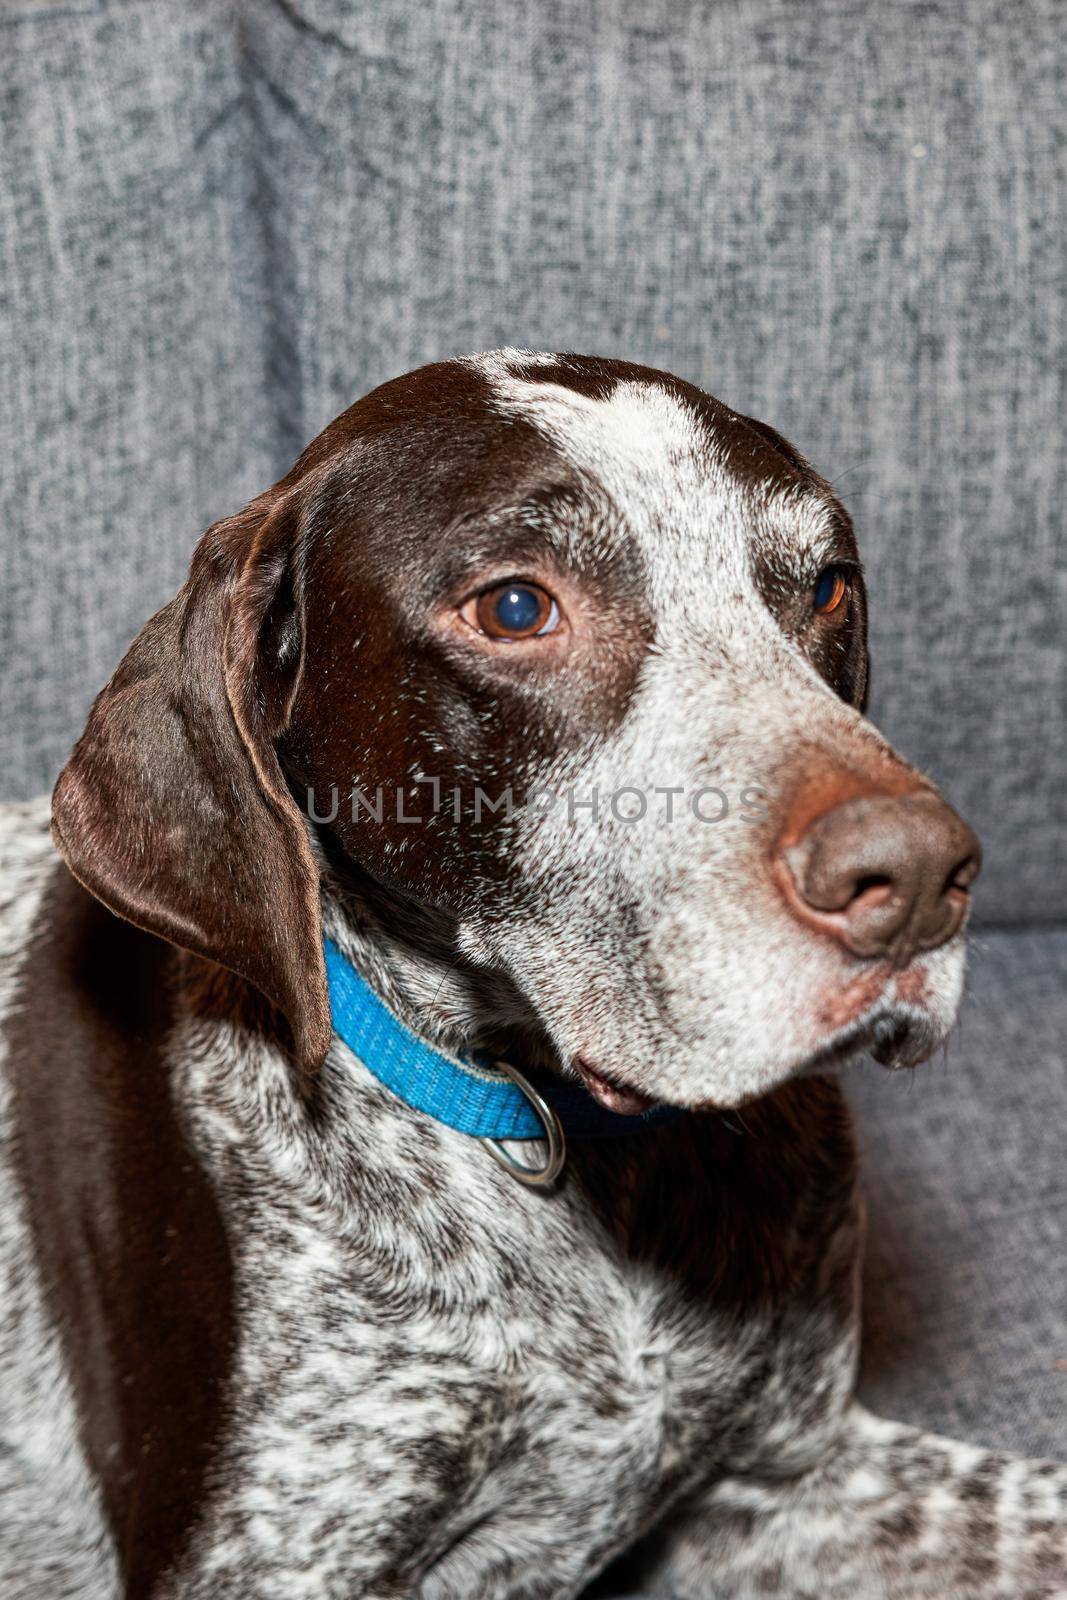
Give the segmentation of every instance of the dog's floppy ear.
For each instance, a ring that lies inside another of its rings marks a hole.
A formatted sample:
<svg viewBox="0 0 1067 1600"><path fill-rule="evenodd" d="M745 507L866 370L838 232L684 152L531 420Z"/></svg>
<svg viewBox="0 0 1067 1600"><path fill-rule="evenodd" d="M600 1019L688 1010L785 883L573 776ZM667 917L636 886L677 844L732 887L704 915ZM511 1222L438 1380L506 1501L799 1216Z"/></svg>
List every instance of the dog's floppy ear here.
<svg viewBox="0 0 1067 1600"><path fill-rule="evenodd" d="M298 1060L309 1071L320 1063L330 1042L330 1014L322 945L319 877L303 819L285 784L272 742L286 723L299 678L303 620L294 577L298 516L295 499L272 490L203 535L183 590L143 628L92 709L85 729L58 781L53 798L53 837L75 876L113 911L148 931L233 970L256 986L288 1019Z"/></svg>

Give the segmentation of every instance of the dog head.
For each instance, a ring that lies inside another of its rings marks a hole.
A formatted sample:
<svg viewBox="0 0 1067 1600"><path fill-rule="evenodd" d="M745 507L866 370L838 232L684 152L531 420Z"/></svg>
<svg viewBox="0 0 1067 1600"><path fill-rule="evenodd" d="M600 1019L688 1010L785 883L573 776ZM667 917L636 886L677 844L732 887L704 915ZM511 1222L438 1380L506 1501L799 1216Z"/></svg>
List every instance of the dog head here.
<svg viewBox="0 0 1067 1600"><path fill-rule="evenodd" d="M203 537L184 591L144 629L98 702L54 795L55 838L77 876L121 915L248 978L287 1016L300 1061L315 1066L330 1042L316 859L300 802L306 798L328 853L390 899L447 928L454 959L493 978L512 998L516 1020L610 1107L732 1105L869 1047L895 1063L921 1060L946 1036L960 996L968 885L979 863L972 832L866 721L866 599L851 523L829 486L779 435L677 379L649 369L598 359L504 351L425 368L376 390L330 425L279 484Z"/></svg>

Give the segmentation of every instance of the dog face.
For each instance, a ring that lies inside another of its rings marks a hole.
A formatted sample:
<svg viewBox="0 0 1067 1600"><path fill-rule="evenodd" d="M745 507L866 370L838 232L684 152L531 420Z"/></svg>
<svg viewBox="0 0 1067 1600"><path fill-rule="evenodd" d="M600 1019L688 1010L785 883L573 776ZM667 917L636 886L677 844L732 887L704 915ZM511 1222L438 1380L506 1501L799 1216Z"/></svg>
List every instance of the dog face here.
<svg viewBox="0 0 1067 1600"><path fill-rule="evenodd" d="M378 389L331 425L275 489L205 536L184 593L145 630L104 695L56 791L56 837L78 875L119 911L249 977L289 1016L299 1054L313 1063L328 1040L314 861L293 795L308 795L332 853L393 901L447 926L456 957L504 985L518 1028L540 1037L605 1105L630 1112L652 1101L730 1106L869 1046L902 1063L926 1056L951 1026L961 986L966 887L978 864L974 836L860 715L866 685L865 595L850 521L828 486L778 435L670 376L623 363L506 351L428 368Z"/></svg>

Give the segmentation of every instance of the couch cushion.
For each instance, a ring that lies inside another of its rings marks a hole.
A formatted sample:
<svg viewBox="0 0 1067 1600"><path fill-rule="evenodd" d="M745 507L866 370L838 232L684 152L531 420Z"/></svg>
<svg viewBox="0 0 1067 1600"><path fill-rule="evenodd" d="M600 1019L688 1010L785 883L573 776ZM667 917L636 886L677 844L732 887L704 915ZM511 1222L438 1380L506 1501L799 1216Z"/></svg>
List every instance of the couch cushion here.
<svg viewBox="0 0 1067 1600"><path fill-rule="evenodd" d="M1067 1459L1067 1090L1067 930L988 935L977 941L960 1025L945 1055L910 1074L889 1074L871 1063L850 1079L869 1205L862 1397L873 1409L938 1431L1031 1454Z"/></svg>
<svg viewBox="0 0 1067 1600"><path fill-rule="evenodd" d="M145 6L16 0L0 9L0 249L0 537L3 552L0 621L0 796L24 799L49 786L83 723L88 704L141 624L182 582L198 531L267 485L280 455L270 394L286 388L285 374L268 373L259 223L249 204L248 151L234 31L205 0L169 0Z"/></svg>

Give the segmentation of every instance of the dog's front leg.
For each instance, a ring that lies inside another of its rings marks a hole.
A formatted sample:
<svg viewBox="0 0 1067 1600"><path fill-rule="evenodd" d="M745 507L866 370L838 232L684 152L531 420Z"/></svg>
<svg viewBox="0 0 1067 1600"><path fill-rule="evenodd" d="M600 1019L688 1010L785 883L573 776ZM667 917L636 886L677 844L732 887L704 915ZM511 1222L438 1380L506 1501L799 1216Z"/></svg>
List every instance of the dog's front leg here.
<svg viewBox="0 0 1067 1600"><path fill-rule="evenodd" d="M879 1600L1063 1600L1067 1595L1067 1466L1016 1458L957 1443L879 1419L853 1405L829 1455L803 1477L780 1483L736 1478L721 1482L696 1505L673 1517L658 1543L653 1592L660 1600Z"/></svg>

